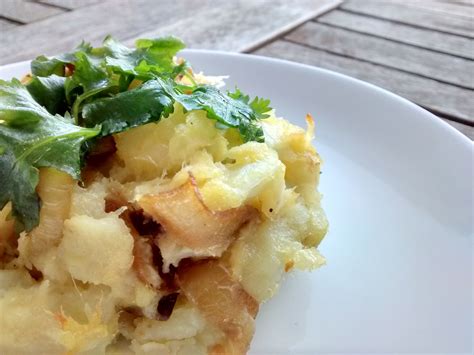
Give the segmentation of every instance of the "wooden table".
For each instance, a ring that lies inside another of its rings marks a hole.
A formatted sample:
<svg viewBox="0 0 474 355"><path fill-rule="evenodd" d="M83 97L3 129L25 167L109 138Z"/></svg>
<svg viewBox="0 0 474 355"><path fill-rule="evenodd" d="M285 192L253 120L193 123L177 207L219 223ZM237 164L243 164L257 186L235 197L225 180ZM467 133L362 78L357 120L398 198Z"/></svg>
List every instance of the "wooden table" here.
<svg viewBox="0 0 474 355"><path fill-rule="evenodd" d="M170 34L182 37L190 48L205 48L246 52L292 60L333 70L373 83L407 98L432 112L472 139L474 134L474 0L241 0L235 1L221 0L0 0L0 65L32 58L38 54L53 54L68 50L84 39L97 45L107 33L130 44L138 37L153 37Z"/></svg>

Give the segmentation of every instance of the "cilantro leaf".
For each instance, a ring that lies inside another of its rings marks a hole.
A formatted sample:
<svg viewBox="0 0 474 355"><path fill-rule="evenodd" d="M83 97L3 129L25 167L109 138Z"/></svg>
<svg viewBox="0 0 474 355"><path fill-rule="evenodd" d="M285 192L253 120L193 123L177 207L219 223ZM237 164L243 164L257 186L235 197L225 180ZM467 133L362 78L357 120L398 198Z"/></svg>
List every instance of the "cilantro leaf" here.
<svg viewBox="0 0 474 355"><path fill-rule="evenodd" d="M115 80L111 78L103 67L102 58L89 55L83 52L77 52L75 55L76 57L74 73L71 77L68 77L67 90L67 94L70 101L72 92L76 92L77 96L72 107L72 114L77 123L79 120L79 113L83 102L118 85L119 84ZM79 88L82 90L75 90Z"/></svg>
<svg viewBox="0 0 474 355"><path fill-rule="evenodd" d="M0 119L12 126L21 126L40 121L40 120L50 116L50 113L43 107L36 102L26 88L17 80L13 79L11 83L0 80Z"/></svg>
<svg viewBox="0 0 474 355"><path fill-rule="evenodd" d="M185 44L179 39L174 37L163 37L156 39L140 39L136 41L137 51L143 52L143 60L139 63L138 71L141 71L142 64L147 63L151 68L151 69L157 72L170 72L174 69L175 65L173 62L173 58L177 53L179 51L185 48Z"/></svg>
<svg viewBox="0 0 474 355"><path fill-rule="evenodd" d="M134 50L130 49L114 39L109 36L104 40L103 44L106 54L105 62L108 67L117 72L129 74L136 74L134 69L138 64L138 60Z"/></svg>
<svg viewBox="0 0 474 355"><path fill-rule="evenodd" d="M71 77L75 82L83 88L85 92L105 87L110 84L110 79L108 74L105 69L101 67L101 58L95 58L86 54L85 52L77 52L75 55L76 59L74 63L75 68L72 76Z"/></svg>
<svg viewBox="0 0 474 355"><path fill-rule="evenodd" d="M173 112L173 101L167 93L166 88L158 80L149 81L138 87L132 90L120 93L112 97L99 99L87 104L83 108L83 116L84 122L87 127L93 127L99 124L101 125L101 136L117 133L133 127L156 121L163 117L167 116Z"/></svg>
<svg viewBox="0 0 474 355"><path fill-rule="evenodd" d="M31 71L33 75L38 76L43 76L45 77L50 75L55 74L59 76L64 76L64 69L66 64L71 64L75 62L75 53L79 52L90 53L94 50L89 43L83 42L72 52L65 53L61 55L52 57L40 56L31 62Z"/></svg>
<svg viewBox="0 0 474 355"><path fill-rule="evenodd" d="M162 73L166 72L168 73L173 72L174 67L173 58L179 50L184 49L184 43L180 40L173 37L169 37L154 39L145 39L137 40L136 45L136 49L132 50L116 41L111 37L107 37L104 42L104 47L106 51L106 65L117 72L136 75L143 75L147 76L148 72Z"/></svg>
<svg viewBox="0 0 474 355"><path fill-rule="evenodd" d="M31 71L33 75L45 77L49 76L54 74L60 76L64 76L64 66L69 63L73 60L72 54L65 54L62 56L49 58L45 56L40 56L31 62Z"/></svg>
<svg viewBox="0 0 474 355"><path fill-rule="evenodd" d="M270 100L256 97L250 103L250 96L243 94L237 87L235 93L228 92L229 96L234 99L242 102L247 105L249 105L255 114L256 119L263 119L269 117L268 112L272 110L270 106Z"/></svg>
<svg viewBox="0 0 474 355"><path fill-rule="evenodd" d="M82 142L97 135L98 129L88 129L73 125L61 116L54 116L38 103L34 99L25 87L17 79L10 82L0 81L0 121L0 157L0 209L2 209L8 201L12 201L12 211L17 220L25 226L26 230L31 230L39 223L39 200L35 190L39 178L38 167L52 167L65 172L76 178L80 177L80 151ZM14 108L7 105L12 102L19 103ZM4 107L10 107L6 111Z"/></svg>
<svg viewBox="0 0 474 355"><path fill-rule="evenodd" d="M26 87L32 96L39 104L47 109L50 114L63 114L66 110L65 83L66 78L54 74L47 77L38 77L34 76L28 83Z"/></svg>

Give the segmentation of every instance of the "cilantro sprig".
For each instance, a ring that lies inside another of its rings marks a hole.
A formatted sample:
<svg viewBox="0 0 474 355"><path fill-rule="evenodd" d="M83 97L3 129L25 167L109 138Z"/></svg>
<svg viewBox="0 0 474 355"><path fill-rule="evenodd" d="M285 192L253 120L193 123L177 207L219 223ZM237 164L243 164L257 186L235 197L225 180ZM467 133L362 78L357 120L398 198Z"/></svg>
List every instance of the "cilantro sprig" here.
<svg viewBox="0 0 474 355"><path fill-rule="evenodd" d="M225 93L212 86L195 84L187 62L174 63L173 57L185 46L182 41L173 37L137 40L135 49L129 48L108 36L101 47L93 47L87 43L82 43L73 51L54 57L38 56L31 64L31 75L25 84L15 79L11 81L0 81L0 210L11 200L13 214L17 221L29 231L39 223L40 202L36 190L39 178L38 169L42 167L52 167L65 172L79 180L84 158L95 139L110 135L165 118L173 112L176 103L181 105L185 111L204 110L208 118L216 121L216 127L223 129L237 129L244 141L264 141L263 132L258 121L267 117L270 101L259 98L252 99L238 90ZM189 86L179 84L177 79L183 76L190 78L193 84Z"/></svg>

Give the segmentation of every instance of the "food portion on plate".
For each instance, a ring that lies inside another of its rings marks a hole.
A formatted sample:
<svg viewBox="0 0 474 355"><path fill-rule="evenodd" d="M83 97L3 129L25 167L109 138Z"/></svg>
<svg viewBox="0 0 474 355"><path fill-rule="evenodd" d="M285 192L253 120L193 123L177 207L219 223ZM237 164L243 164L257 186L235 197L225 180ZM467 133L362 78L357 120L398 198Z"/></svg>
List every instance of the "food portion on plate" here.
<svg viewBox="0 0 474 355"><path fill-rule="evenodd" d="M268 100L249 97L237 89L232 92L219 91L223 77L210 77L193 71L188 62L175 56L184 47L181 41L173 37L137 40L135 49L129 49L109 36L98 49L84 42L71 52L54 57L40 56L31 62L31 72L21 80L0 81L0 354L42 353L53 354L73 353L198 354L244 354L249 350L259 306L276 293L286 272L294 269L311 270L325 263L317 248L326 232L327 222L317 189L320 171L320 158L312 145L314 122L308 114L306 131L277 117Z"/></svg>

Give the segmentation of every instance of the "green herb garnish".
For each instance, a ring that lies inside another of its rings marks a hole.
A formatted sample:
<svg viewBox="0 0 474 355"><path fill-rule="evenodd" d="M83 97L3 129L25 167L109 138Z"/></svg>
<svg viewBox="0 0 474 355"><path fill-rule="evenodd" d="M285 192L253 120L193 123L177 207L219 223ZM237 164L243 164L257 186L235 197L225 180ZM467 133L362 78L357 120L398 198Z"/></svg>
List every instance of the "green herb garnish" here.
<svg viewBox="0 0 474 355"><path fill-rule="evenodd" d="M0 126L0 149L2 153L0 157L0 205L1 209L8 201L12 201L13 213L18 221L24 225L26 229L30 230L38 224L39 214L39 200L35 190L39 177L38 167L52 167L68 173L77 179L80 175L81 158L81 144L86 140L96 136L99 132L99 128L91 129L85 128L75 125L60 115L53 115L37 102L25 87L15 79L11 82L0 81L0 118L5 121Z"/></svg>
<svg viewBox="0 0 474 355"><path fill-rule="evenodd" d="M0 210L11 200L13 214L28 232L39 223L40 202L36 192L39 177L37 168L52 167L65 172L79 180L84 156L93 145L91 139L96 139L165 118L173 112L175 103L181 104L185 111L204 110L208 118L216 121L216 126L223 129L234 128L238 130L243 140L263 142L264 136L258 121L265 118L270 110L269 100L256 98L252 100L238 89L233 93L224 93L210 85L197 85L183 86L175 80L180 76L190 76L188 62L174 63L173 58L184 46L183 42L173 37L137 40L135 49L130 49L108 36L101 47L95 48L84 42L72 52L49 58L41 56L31 62L31 77L25 85L15 79L9 82L0 80Z"/></svg>

